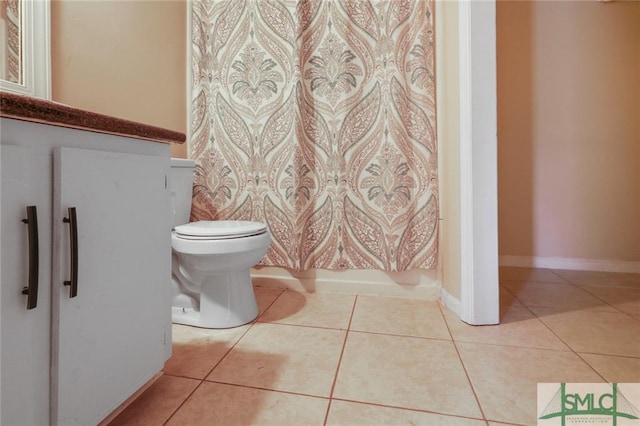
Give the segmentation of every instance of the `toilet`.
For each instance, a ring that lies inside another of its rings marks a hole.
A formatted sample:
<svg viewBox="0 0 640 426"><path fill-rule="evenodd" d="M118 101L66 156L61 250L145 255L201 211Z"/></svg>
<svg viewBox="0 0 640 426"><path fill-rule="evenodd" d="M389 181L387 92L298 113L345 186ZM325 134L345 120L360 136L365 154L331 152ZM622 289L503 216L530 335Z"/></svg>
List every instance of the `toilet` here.
<svg viewBox="0 0 640 426"><path fill-rule="evenodd" d="M240 326L254 320L258 314L258 308L250 276L250 269L264 257L271 242L271 237L264 223L248 221L201 221L189 223L192 195L193 175L195 164L194 160L171 158L172 235L172 322L206 328L228 328Z"/></svg>

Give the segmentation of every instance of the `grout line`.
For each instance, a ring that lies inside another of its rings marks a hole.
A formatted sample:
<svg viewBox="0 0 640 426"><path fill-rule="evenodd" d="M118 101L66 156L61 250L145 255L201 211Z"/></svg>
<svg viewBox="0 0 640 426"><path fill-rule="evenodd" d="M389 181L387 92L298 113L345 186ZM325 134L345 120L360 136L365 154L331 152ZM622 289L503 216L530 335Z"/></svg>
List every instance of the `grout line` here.
<svg viewBox="0 0 640 426"><path fill-rule="evenodd" d="M454 418L460 418L472 420L488 421L482 418L446 413L430 410L413 408L372 402L364 402L362 401L343 398L332 398L333 400L338 401L370 406L374 406L384 408L396 409L420 413L432 414L437 415Z"/></svg>
<svg viewBox="0 0 640 426"><path fill-rule="evenodd" d="M583 362L594 372L601 378L602 378L605 383L608 382L605 377L601 374L588 362L581 356L581 353L576 350L567 342L560 336L541 318L536 315L536 317L543 323L545 327L569 348L572 353L574 354ZM589 354L611 356L619 356L617 355L606 354L591 352L584 352L582 353ZM633 356L628 358L634 358Z"/></svg>
<svg viewBox="0 0 640 426"><path fill-rule="evenodd" d="M204 380L211 374L216 367L222 363L222 362L229 354L241 340L250 330L252 328L256 321L254 320L247 328L243 334L230 346L224 354L214 365L205 375L203 379Z"/></svg>
<svg viewBox="0 0 640 426"><path fill-rule="evenodd" d="M595 352L585 351L577 351L575 352L579 354L590 355L595 355L611 357L625 358L628 359L640 360L640 356L623 355L611 354L607 354Z"/></svg>
<svg viewBox="0 0 640 426"><path fill-rule="evenodd" d="M280 326L295 327L307 328L324 330L337 331L346 331L348 328L338 328L323 326L312 325L302 324L297 324L281 322L269 322L257 321L261 324L264 324Z"/></svg>
<svg viewBox="0 0 640 426"><path fill-rule="evenodd" d="M200 380L200 382L187 396L178 406L168 417L163 423L163 425L166 425L171 419L182 407L192 396L196 391L201 386L204 381L205 380Z"/></svg>
<svg viewBox="0 0 640 426"><path fill-rule="evenodd" d="M403 334L398 334L381 332L377 332L358 330L352 330L348 330L352 333L370 334L377 335L397 337L408 338L412 339L427 340L431 341L431 340L447 342L451 342L452 339L433 337L418 336Z"/></svg>
<svg viewBox="0 0 640 426"><path fill-rule="evenodd" d="M340 368L346 345L348 336L350 332L351 326L357 303L358 299L358 295L355 295L352 308L350 317L348 323L343 343L338 361L331 388L329 396L329 401L324 418L323 425L326 425L328 418L331 406L331 404Z"/></svg>
<svg viewBox="0 0 640 426"><path fill-rule="evenodd" d="M570 352L571 352L583 362L606 383L607 379L586 360L581 355L578 351L574 348L553 329L543 318L544 317L538 315L515 294L507 288L503 286L512 295L536 318L555 336L566 346L568 347ZM621 313L626 314L614 306L587 291L580 286L567 280L572 285L587 294L599 300L608 306L612 307ZM596 355L619 356L617 355L603 354L595 352L592 353ZM582 309L568 307L567 310L572 311L580 310ZM594 312L615 313L619 312L596 311ZM584 353L591 353L589 352L583 352ZM591 307L586 309L592 309ZM628 358L634 358L633 356Z"/></svg>
<svg viewBox="0 0 640 426"><path fill-rule="evenodd" d="M169 422L170 420L185 403L189 400L196 390L200 388L202 384L206 381L206 377L208 377L211 373L227 356L231 351L248 332L253 326L257 321L259 317L263 315L266 310L269 309L282 294L284 292L280 292L280 294L265 308L263 312L258 315L256 319L252 321L245 331L225 353L211 369L205 374L203 379L196 379L188 377L178 376L173 377L181 377L190 379L195 380L200 380L200 382L194 389L171 414L163 424L163 425Z"/></svg>
<svg viewBox="0 0 640 426"><path fill-rule="evenodd" d="M597 371L596 371L594 367L583 359L575 349L548 325L545 321L526 305L522 304L533 314L535 318L536 318L555 336L565 345L569 348L571 352L575 355L583 362L593 371L606 382L606 379ZM518 299L516 295L516 299Z"/></svg>
<svg viewBox="0 0 640 426"><path fill-rule="evenodd" d="M522 302L515 293L511 292L515 299L522 304L522 306L534 316L534 318L538 319L543 325L545 327L565 345L570 351L575 353L574 349L563 339L547 324L543 321L541 317L536 314L530 307ZM566 352L568 351L563 351Z"/></svg>
<svg viewBox="0 0 640 426"><path fill-rule="evenodd" d="M482 342L467 340L457 339L453 342L468 344L487 346L497 347L502 348L513 348L530 349L543 351L565 353L574 352L571 348L567 349L541 348L543 347L529 346L515 345L513 344L509 345L494 343Z"/></svg>
<svg viewBox="0 0 640 426"><path fill-rule="evenodd" d="M488 420L483 408L480 402L478 395L471 379L469 373L460 353L458 346L456 342L452 337L451 341L453 345L457 355L466 377L475 399L483 419L488 425ZM445 318L445 325L448 330L450 335L452 336L451 330ZM444 319L444 314L440 306L441 314Z"/></svg>
<svg viewBox="0 0 640 426"><path fill-rule="evenodd" d="M443 322L444 323L450 338L450 341L454 341L453 333L452 333L450 328L445 314L443 310L443 309L447 309L445 308L439 304L438 303L438 308L442 318ZM460 318L457 319L460 320Z"/></svg>
<svg viewBox="0 0 640 426"><path fill-rule="evenodd" d="M258 321L262 324L267 324L280 326L284 326L297 327L318 329L336 331L348 331L356 333L371 334L400 337L412 338L425 340L429 340L446 341L450 343L451 339L436 337L423 336L419 336L404 334L400 334L384 332L377 332L371 331L350 329L350 323L346 326L349 328L338 328L323 326L312 325L302 324L297 324L281 322L266 322Z"/></svg>
<svg viewBox="0 0 640 426"><path fill-rule="evenodd" d="M580 285L574 285L585 294L592 297L609 306L619 312L624 313L624 312L619 309L605 300L601 298L596 295L591 293L585 289Z"/></svg>
<svg viewBox="0 0 640 426"><path fill-rule="evenodd" d="M329 400L329 396L323 396L304 393L279 389L275 389L269 388L250 385L241 384L226 382L215 380L208 380L204 379L203 382L214 384L232 386L237 387L264 391L277 393L297 396L301 396L305 397L318 399Z"/></svg>
<svg viewBox="0 0 640 426"><path fill-rule="evenodd" d="M205 382L248 388L320 399L328 401L323 424L327 423L331 407L332 401L339 401L426 413L431 413L456 418L483 420L488 426L489 422L484 411L461 355L458 344L463 343L501 347L507 347L550 351L568 353L573 353L592 370L605 382L608 381L591 364L584 359L583 355L591 354L633 359L640 359L640 357L625 355L615 355L584 351L578 352L554 331L543 319L544 315L540 317L514 293L501 283L500 290L512 295L515 300L538 320L567 347L562 350L558 349L530 347L518 345L504 345L492 343L472 342L454 339L451 328L444 314L442 304L437 304L451 340L436 338L353 330L352 324L359 296L354 297L351 313L346 330L333 328L306 325L269 322L267 324L324 329L335 331L345 331L344 339L330 391L329 396L322 396L236 384L232 383L227 383L206 379L221 363L259 320L276 302L286 290L282 290L235 341L220 359L202 379L166 374L170 376L199 381L195 387L169 416L163 424L167 424L201 386ZM383 404L358 401L333 397L344 354L348 337L350 333L372 334L414 338L424 340L449 341L453 344L479 408L482 419L452 414L445 414L437 412ZM634 319L640 319L618 309L580 286L560 276L558 276L567 282L559 285L569 284L579 288L584 292L603 302L604 305L610 306ZM568 311L573 311L579 308L563 308ZM602 311L608 313L619 313Z"/></svg>
<svg viewBox="0 0 640 426"><path fill-rule="evenodd" d="M424 336L418 336L406 334L401 334L382 332L377 332L362 330L349 330L356 333L382 335L386 336L403 337L424 340L433 340L449 342L453 340L449 338L434 337Z"/></svg>
<svg viewBox="0 0 640 426"><path fill-rule="evenodd" d="M608 383L608 380L593 366L585 359L582 356L579 352L574 352L579 359L581 360L599 376L603 381L603 382Z"/></svg>
<svg viewBox="0 0 640 426"><path fill-rule="evenodd" d="M259 314L253 322L259 322L260 318L268 311L283 294L286 290L280 288L280 292L268 306L260 313ZM255 287L254 289L254 295L255 293Z"/></svg>
<svg viewBox="0 0 640 426"><path fill-rule="evenodd" d="M547 268L545 268L549 271L554 275L567 282L573 284L566 278L555 272L554 271L556 270Z"/></svg>
<svg viewBox="0 0 640 426"><path fill-rule="evenodd" d="M632 319L636 319L635 317L627 312L623 311L614 305L608 302L597 295L590 292L586 289L581 286L576 286L586 293L608 305L614 309L618 312L626 315L632 318ZM590 286L592 287L598 287L596 286ZM616 287L619 288L623 288L621 287Z"/></svg>
<svg viewBox="0 0 640 426"><path fill-rule="evenodd" d="M215 364L204 377L203 381L211 374L216 367L222 363L222 362L229 354L235 347L254 326L258 321L259 318L278 300L283 293L283 290L264 310L261 314L260 312L257 317L253 321L249 323L249 325L245 331L229 348L219 360Z"/></svg>

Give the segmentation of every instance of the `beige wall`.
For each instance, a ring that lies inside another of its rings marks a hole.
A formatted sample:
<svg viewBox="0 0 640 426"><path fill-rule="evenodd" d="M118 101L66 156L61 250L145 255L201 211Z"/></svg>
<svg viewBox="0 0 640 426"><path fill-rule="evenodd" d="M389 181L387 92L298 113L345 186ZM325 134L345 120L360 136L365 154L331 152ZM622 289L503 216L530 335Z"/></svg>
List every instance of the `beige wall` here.
<svg viewBox="0 0 640 426"><path fill-rule="evenodd" d="M440 229L440 251L443 288L451 295L459 299L460 295L461 266L460 261L460 207L459 150L459 73L458 50L458 8L456 2L444 1L436 1L436 48L437 120L439 157L440 201L440 215L442 219Z"/></svg>
<svg viewBox="0 0 640 426"><path fill-rule="evenodd" d="M594 1L499 1L497 7L499 188L499 242L501 255L633 261L640 261L640 1L620 1L605 3Z"/></svg>
<svg viewBox="0 0 640 426"><path fill-rule="evenodd" d="M90 1L58 0L51 3L52 57L52 100L91 111L140 122L182 132L186 130L186 1ZM172 146L172 156L186 157L186 144Z"/></svg>

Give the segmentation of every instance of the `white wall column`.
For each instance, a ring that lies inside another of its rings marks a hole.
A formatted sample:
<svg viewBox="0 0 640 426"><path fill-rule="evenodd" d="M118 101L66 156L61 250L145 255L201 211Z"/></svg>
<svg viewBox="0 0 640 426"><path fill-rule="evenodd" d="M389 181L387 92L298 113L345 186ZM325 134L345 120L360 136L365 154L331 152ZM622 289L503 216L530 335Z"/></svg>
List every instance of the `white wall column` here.
<svg viewBox="0 0 640 426"><path fill-rule="evenodd" d="M459 4L460 123L460 147L461 277L461 314L461 320L474 325L499 323L498 247L497 206L497 103L496 62L496 5L494 0L461 0Z"/></svg>

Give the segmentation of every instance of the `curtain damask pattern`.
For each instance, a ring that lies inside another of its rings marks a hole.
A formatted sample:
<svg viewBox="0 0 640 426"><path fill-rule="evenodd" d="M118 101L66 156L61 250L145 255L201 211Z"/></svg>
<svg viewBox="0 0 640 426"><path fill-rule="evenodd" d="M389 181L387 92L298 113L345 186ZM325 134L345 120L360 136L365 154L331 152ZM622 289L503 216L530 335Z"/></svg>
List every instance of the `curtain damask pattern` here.
<svg viewBox="0 0 640 426"><path fill-rule="evenodd" d="M262 263L302 270L313 268L338 269L378 269L393 271L434 267L437 260L438 210L437 147L435 131L433 0L277 0L202 0L193 2L191 71L193 84L190 154L197 162L192 215L193 220L214 219L254 220L267 222L274 241Z"/></svg>
<svg viewBox="0 0 640 426"><path fill-rule="evenodd" d="M0 8L5 9L0 12L0 16L5 17L6 45L6 60L4 73L2 78L8 81L23 85L22 78L22 58L23 54L22 50L21 23L22 7L19 0L8 0L0 3ZM5 39L1 42L5 43Z"/></svg>

